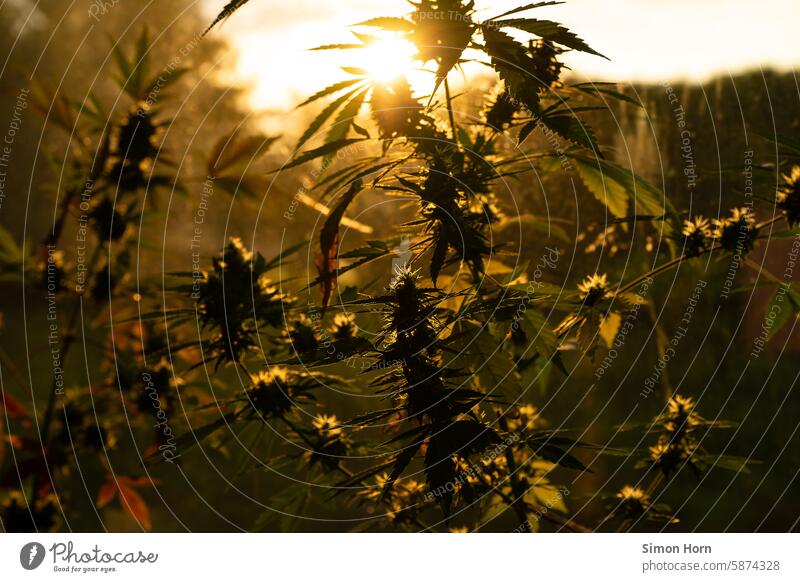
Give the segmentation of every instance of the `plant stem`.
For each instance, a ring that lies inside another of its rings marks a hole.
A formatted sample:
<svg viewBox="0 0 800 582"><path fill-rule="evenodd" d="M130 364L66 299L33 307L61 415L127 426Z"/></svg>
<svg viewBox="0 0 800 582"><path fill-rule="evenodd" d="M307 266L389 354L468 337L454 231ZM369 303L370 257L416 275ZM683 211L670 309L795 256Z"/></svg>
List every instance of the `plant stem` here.
<svg viewBox="0 0 800 582"><path fill-rule="evenodd" d="M83 289L78 295L69 316L67 328L63 338L63 344L58 355L63 365L70 348L75 338L75 328L78 317L82 311L82 302L84 291L91 277L91 271L87 270ZM58 387L55 378L51 385L42 423L41 443L46 465L46 455L49 448L50 433L55 411L55 405ZM33 477L30 507L34 507L36 501L38 497L39 481L39 473L34 473ZM92 270L104 247L102 240L96 247L89 264Z"/></svg>
<svg viewBox="0 0 800 582"><path fill-rule="evenodd" d="M525 493L525 488L517 474L518 468L514 457L512 448L506 445L504 453L509 472L509 477L514 498L512 501L511 506L519 518L520 523L520 527L527 527L529 532L531 529L530 524L523 500ZM508 432L508 427L506 419L500 416L498 423L502 430Z"/></svg>
<svg viewBox="0 0 800 582"><path fill-rule="evenodd" d="M617 293L620 294L629 291L644 281L657 275L681 263L686 260L698 257L722 248L718 243L708 248L693 256L682 255L663 264L653 269L649 272L636 278L621 288ZM756 225L755 228L759 231L764 228L773 224L784 218L782 214L771 219Z"/></svg>
<svg viewBox="0 0 800 582"><path fill-rule="evenodd" d="M301 430L293 423L285 417L281 417L281 420L292 430L309 446L312 451L314 450L315 446ZM337 462L336 465L336 469L349 478L353 478L353 473L347 469Z"/></svg>
<svg viewBox="0 0 800 582"><path fill-rule="evenodd" d="M744 264L749 267L758 274L762 276L772 282L784 287L787 286L787 282L780 279L776 276L767 270L762 266L756 263L752 259L746 258L744 260Z"/></svg>
<svg viewBox="0 0 800 582"><path fill-rule="evenodd" d="M617 293L618 294L624 293L629 291L648 279L649 279L673 267L678 265L688 258L695 258L684 255L678 257L660 265L649 272L636 278L621 288ZM711 247L713 248L702 252L696 256L704 254L717 247Z"/></svg>
<svg viewBox="0 0 800 582"><path fill-rule="evenodd" d="M458 143L456 125L454 117L451 93L450 94L449 82L446 76L443 83L444 84L447 108L452 135L453 143Z"/></svg>

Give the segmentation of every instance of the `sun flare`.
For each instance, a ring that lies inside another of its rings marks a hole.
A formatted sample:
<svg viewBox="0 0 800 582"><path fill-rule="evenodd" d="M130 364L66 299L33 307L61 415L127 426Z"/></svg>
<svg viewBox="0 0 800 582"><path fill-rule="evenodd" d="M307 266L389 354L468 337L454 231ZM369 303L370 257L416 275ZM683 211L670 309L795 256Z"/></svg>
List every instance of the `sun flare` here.
<svg viewBox="0 0 800 582"><path fill-rule="evenodd" d="M410 77L419 70L419 64L413 60L417 50L412 43L398 36L384 36L368 44L364 49L360 50L357 58L360 62L360 67L366 70L371 78L377 81L387 82L402 76Z"/></svg>

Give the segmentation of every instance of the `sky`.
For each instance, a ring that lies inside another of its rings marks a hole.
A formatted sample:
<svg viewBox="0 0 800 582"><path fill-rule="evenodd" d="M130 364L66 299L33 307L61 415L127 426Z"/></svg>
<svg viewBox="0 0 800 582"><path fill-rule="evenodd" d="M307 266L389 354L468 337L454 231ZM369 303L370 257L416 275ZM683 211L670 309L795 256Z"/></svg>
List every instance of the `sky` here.
<svg viewBox="0 0 800 582"><path fill-rule="evenodd" d="M720 74L732 74L757 68L796 69L800 63L800 0L569 0L565 4L537 9L527 15L562 22L610 60L574 53L565 59L577 75L587 80L628 82L639 81L655 82L689 80L701 81ZM215 33L230 37L239 52L236 76L252 86L252 104L259 108L280 108L292 105L301 97L343 77L336 65L342 64L342 55L306 51L316 45L350 41L347 26L374 16L399 16L409 11L405 0L251 0L248 4L235 14ZM475 0L479 19L489 18L527 2L523 0ZM220 11L226 0L205 0L210 17Z"/></svg>

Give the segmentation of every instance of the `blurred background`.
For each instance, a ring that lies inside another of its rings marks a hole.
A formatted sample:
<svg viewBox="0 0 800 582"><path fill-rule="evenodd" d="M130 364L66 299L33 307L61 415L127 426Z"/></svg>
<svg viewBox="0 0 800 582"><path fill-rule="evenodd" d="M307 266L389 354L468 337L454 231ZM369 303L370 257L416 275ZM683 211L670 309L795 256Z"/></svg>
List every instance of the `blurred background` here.
<svg viewBox="0 0 800 582"><path fill-rule="evenodd" d="M217 1L132 2L127 0L8 0L0 8L1 77L0 132L16 126L0 206L3 252L36 247L51 226L62 168L51 162L66 150L69 138L53 130L30 106L14 121L20 92L46 86L83 102L92 90L110 111L124 111L123 98L112 78L112 46L133 47L145 27L151 41L151 65L156 69L177 61L189 70L170 91L178 97L170 109L164 147L179 164L186 190L154 200L161 212L144 223L139 245L150 258L140 264L138 276L156 281L162 272L188 270L191 260L192 217L200 201L210 134L220 136L236 130L282 136L243 192L212 197L200 253L210 257L234 234L269 257L288 243L303 241L319 226L319 213L302 204L290 228L281 219L306 176L291 172L276 183L263 171L287 161L296 138L315 112L293 107L313 92L339 79L341 55L306 52L316 45L348 41L347 26L371 17L403 14L408 6L400 0L344 0L337 2L255 0L204 38L199 37L225 3ZM758 196L769 200L780 178L778 151L768 137L778 134L800 139L800 86L795 72L800 58L800 37L796 32L800 8L794 0L771 0L759 4L718 0L575 0L543 9L545 17L562 21L610 59L568 55L572 81L615 81L620 91L643 102L644 109L616 102L590 119L601 143L621 163L665 190L677 209L716 217L743 203L750 178ZM758 461L747 473L713 470L696 480L685 475L669 484L662 500L681 510L684 521L669 528L708 531L797 531L800 512L800 394L800 335L792 321L756 359L747 359L763 322L770 291L758 288L758 272L743 267L737 274L735 291L727 299L720 295L731 263L725 257L713 256L668 273L650 297L656 307L641 317L613 367L597 381L598 360L564 382L554 371L548 384L530 388L545 404L543 417L569 418L570 427L589 427L582 439L621 447L636 445L640 435L608 430L630 416L643 421L657 414L671 389L696 398L701 416L740 420L740 426L708 435L707 448ZM554 284L574 284L590 272L610 272L616 280L651 264L659 241L609 223L605 208L563 173L543 181L514 184L513 202L525 213L550 216L569 236L567 241L523 232L534 264L546 246L560 246L570 263L547 276ZM151 499L154 529L166 531L251 529L340 530L352 511L332 505L305 506L269 479L240 483L242 490L266 503L293 505L314 520L273 521L225 484L225 453L195 464L177 479L164 474L160 498ZM45 330L46 305L41 293L7 276L0 285L0 346L3 352L3 389L21 397L46 392L52 379ZM592 473L571 484L569 472L561 479L573 491L568 501L578 520L591 522L602 516L582 504L599 487L613 492L630 480L632 467L612 457L599 459ZM687 333L650 399L639 395L659 359L659 339L673 337L699 279L707 282ZM353 216L375 228L372 235L348 231L347 246L378 236L395 211L366 197L352 207ZM89 383L102 360L102 350L74 352L64 365L69 385ZM762 242L750 259L778 276L785 270L789 241ZM476 99L493 86L477 67L467 67L459 90ZM690 132L696 183L688 185L682 128L677 124L675 96ZM71 526L78 531L103 527L87 492L86 511L75 513ZM377 68L402 65L403 47L392 47L362 65ZM519 4L508 0L477 2L480 16L491 17ZM121 510L103 517L106 528L136 529ZM109 315L100 305L86 317L107 324ZM56 107L44 112L52 124L59 114ZM752 162L754 178L743 172Z"/></svg>

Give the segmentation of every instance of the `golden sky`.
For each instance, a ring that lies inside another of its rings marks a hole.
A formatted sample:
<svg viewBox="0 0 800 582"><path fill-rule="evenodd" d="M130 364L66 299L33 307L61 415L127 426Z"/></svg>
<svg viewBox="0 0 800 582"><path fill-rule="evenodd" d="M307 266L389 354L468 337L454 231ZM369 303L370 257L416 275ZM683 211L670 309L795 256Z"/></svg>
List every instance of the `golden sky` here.
<svg viewBox="0 0 800 582"><path fill-rule="evenodd" d="M785 69L796 67L800 61L800 0L570 0L562 5L542 8L527 13L532 16L560 21L584 38L591 46L609 57L611 62L588 55L571 55L565 59L578 76L597 81L628 81L703 80L718 74L735 73L759 67ZM402 15L409 10L405 0L252 0L215 33L231 36L240 52L238 70L241 77L253 85L253 105L264 108L292 106L300 98L343 76L336 66L345 63L342 55L305 51L309 48L322 44L351 41L346 26L374 16ZM527 2L523 0L476 0L480 18L488 18ZM205 0L210 14L218 12L225 2L221 0Z"/></svg>

